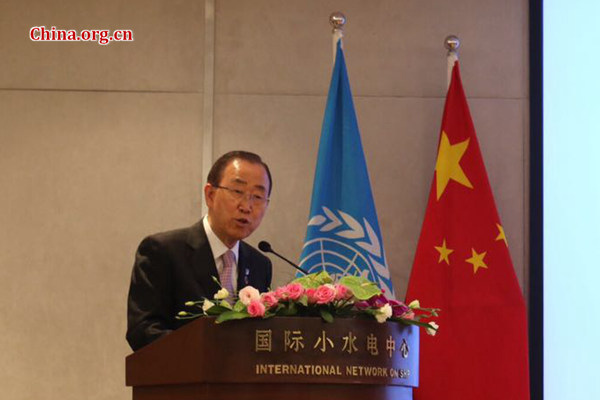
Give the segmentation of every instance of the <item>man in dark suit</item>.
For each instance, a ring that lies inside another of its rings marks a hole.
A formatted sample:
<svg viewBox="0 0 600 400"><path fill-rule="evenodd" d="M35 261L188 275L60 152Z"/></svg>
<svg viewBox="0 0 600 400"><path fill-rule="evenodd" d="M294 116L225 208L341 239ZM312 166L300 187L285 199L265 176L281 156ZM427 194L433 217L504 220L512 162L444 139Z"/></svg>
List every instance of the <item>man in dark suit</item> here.
<svg viewBox="0 0 600 400"><path fill-rule="evenodd" d="M185 302L205 298L211 299L220 288L213 278L218 278L222 286L232 291L250 285L262 292L268 290L271 283L272 269L270 260L242 240L249 236L259 225L266 211L272 186L271 176L268 167L257 154L235 150L224 155L217 160L209 173L204 190L208 213L201 221L190 227L151 235L142 241L137 251L131 279L128 301L128 321L127 340L134 351L167 334L190 321L175 319L178 312L186 309Z"/></svg>

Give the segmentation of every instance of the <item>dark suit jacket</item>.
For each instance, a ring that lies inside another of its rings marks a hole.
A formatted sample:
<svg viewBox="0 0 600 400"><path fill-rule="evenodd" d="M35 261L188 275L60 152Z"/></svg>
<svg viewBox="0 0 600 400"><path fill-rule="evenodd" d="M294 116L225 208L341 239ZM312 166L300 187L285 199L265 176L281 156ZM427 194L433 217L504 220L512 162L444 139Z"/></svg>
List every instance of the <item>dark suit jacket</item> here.
<svg viewBox="0 0 600 400"><path fill-rule="evenodd" d="M180 327L190 321L175 319L177 312L188 309L183 303L192 300L200 300L205 297L212 299L219 287L212 277L219 278L211 249L201 221L190 227L152 235L142 241L137 251L131 279L128 300L128 321L127 340L134 351ZM250 285L262 292L267 291L271 283L272 267L270 260L248 244L240 242L238 261L238 289Z"/></svg>

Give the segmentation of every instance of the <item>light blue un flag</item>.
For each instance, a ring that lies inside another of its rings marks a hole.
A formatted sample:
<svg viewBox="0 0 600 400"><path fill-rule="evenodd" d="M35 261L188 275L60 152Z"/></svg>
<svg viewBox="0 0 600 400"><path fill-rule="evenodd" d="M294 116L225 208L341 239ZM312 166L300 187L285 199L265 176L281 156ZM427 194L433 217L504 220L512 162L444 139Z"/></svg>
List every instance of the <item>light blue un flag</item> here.
<svg viewBox="0 0 600 400"><path fill-rule="evenodd" d="M338 40L336 56L323 123L313 189L309 219L306 236L299 265L310 273L325 270L336 278L346 275L360 275L377 283L385 290L388 297L395 297L387 264L358 127L341 42Z"/></svg>

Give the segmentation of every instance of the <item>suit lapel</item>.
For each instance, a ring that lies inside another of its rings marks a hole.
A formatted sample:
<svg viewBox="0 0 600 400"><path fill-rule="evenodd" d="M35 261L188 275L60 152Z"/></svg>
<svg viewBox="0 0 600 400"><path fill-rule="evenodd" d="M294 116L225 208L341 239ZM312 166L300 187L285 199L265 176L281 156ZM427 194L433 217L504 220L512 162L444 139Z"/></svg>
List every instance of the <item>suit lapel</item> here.
<svg viewBox="0 0 600 400"><path fill-rule="evenodd" d="M190 264L193 270L194 277L202 286L207 298L211 299L219 289L219 285L214 281L213 277L218 279L218 274L213 255L201 220L191 227L188 235L187 242L192 249L191 262Z"/></svg>

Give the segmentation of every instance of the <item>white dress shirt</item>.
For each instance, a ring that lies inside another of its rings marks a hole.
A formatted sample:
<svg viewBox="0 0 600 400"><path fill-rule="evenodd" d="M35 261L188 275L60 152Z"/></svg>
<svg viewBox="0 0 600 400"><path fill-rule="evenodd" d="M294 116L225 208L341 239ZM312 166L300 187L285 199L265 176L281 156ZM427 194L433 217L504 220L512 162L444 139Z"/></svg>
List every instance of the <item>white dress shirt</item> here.
<svg viewBox="0 0 600 400"><path fill-rule="evenodd" d="M237 266L239 257L239 241L236 242L234 246L230 249L219 239L210 226L207 216L203 216L203 224L208 240L215 262L220 277L223 267L223 261L222 256L229 250L233 251L235 258L235 267L232 276L233 278L232 287L237 290L237 286L238 270Z"/></svg>

